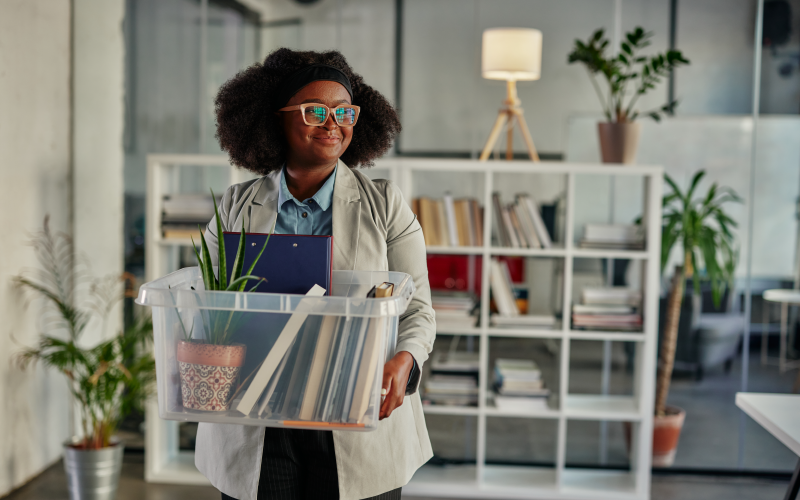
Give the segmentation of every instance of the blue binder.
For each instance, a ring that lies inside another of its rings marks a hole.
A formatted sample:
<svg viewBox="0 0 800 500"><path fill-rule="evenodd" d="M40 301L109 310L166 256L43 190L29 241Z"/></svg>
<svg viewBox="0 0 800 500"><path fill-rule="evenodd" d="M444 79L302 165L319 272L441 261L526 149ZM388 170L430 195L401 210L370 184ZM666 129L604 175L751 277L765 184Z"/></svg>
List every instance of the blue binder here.
<svg viewBox="0 0 800 500"><path fill-rule="evenodd" d="M272 234L266 248L251 274L260 277L265 278L254 291L264 293L305 294L316 284L324 288L329 296L331 292L331 281L333 240L332 236ZM247 271L264 245L268 235L260 233L247 233L243 273ZM233 265L238 248L241 233L225 232L224 236L228 276L232 273ZM254 283L249 281L247 287L251 288Z"/></svg>

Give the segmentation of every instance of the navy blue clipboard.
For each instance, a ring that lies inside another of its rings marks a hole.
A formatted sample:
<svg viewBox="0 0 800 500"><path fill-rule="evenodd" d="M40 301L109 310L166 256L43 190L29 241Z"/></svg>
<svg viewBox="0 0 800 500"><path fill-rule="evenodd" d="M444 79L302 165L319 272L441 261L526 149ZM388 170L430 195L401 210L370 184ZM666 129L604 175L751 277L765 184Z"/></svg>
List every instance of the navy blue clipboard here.
<svg viewBox="0 0 800 500"><path fill-rule="evenodd" d="M324 288L329 296L331 292L333 237L328 236L272 234L265 250L255 267L250 274L268 280L261 282L254 291L264 293L299 294L304 295L316 284ZM261 233L246 233L245 254L243 274L248 270L266 242L269 235ZM223 236L226 250L227 272L231 276L236 253L238 249L241 233L225 232ZM249 280L246 289L250 289L255 283Z"/></svg>

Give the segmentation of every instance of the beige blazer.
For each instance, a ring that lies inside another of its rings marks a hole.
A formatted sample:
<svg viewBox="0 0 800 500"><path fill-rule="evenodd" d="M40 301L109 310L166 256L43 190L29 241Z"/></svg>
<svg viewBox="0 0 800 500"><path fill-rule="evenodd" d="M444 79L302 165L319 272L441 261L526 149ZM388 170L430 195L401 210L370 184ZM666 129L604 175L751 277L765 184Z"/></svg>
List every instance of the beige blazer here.
<svg viewBox="0 0 800 500"><path fill-rule="evenodd" d="M332 208L333 244L333 270L362 270L399 271L411 274L417 290L406 312L400 318L397 350L410 352L420 366L427 360L435 337L435 325L427 273L425 244L420 226L398 188L388 180L372 180L340 162L334 187ZM340 496L342 500L357 500L378 495L405 485L417 469L433 456L419 394L404 398L404 402L390 417L379 422L377 430L372 432L333 431ZM222 492L240 500L256 500L259 480L264 434L264 427L200 423L197 436L195 462L199 470ZM269 232L276 217L280 171L264 177L232 186L225 192L219 209L223 231L240 231L243 223L248 232ZM207 227L205 237L213 256L217 255L216 221L212 220Z"/></svg>

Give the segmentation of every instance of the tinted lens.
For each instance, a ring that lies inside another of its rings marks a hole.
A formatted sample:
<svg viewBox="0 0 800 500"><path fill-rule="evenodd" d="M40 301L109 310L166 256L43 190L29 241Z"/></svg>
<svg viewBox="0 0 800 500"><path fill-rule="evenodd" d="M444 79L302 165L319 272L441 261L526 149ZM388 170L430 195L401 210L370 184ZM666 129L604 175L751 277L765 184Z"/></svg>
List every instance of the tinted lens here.
<svg viewBox="0 0 800 500"><path fill-rule="evenodd" d="M356 118L356 112L355 108L343 106L344 107L337 107L335 110L335 115L337 123L341 125L354 125Z"/></svg>
<svg viewBox="0 0 800 500"><path fill-rule="evenodd" d="M327 109L322 106L312 106L305 107L304 116L306 123L314 125L322 124L326 121L327 117Z"/></svg>

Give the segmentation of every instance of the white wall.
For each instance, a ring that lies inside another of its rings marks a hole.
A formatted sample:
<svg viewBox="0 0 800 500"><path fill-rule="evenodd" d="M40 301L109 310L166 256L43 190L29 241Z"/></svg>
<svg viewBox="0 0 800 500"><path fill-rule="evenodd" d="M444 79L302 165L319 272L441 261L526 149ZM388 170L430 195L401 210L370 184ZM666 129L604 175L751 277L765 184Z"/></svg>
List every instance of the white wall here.
<svg viewBox="0 0 800 500"><path fill-rule="evenodd" d="M63 231L69 230L70 154L70 2L66 0L1 0L0 5L0 145L0 186L4 187L0 202L0 303L0 316L4 319L0 332L0 442L0 497L22 483L59 458L62 442L68 434L66 386L60 375L39 368L22 373L10 360L21 344L33 345L38 335L40 303L34 302L27 307L18 290L11 286L11 278L24 268L37 265L32 250L27 244L32 233L39 229L46 214L50 214L52 228Z"/></svg>
<svg viewBox="0 0 800 500"><path fill-rule="evenodd" d="M124 189L123 178L124 159L123 145L124 105L124 50L123 23L125 8L125 0L73 0L74 45L73 74L73 161L74 239L77 256L86 258L92 274L99 277L115 275L120 276L124 269L123 222ZM86 334L86 341L91 342L117 333L122 328L122 306L120 302L111 315L104 331L100 322L92 324Z"/></svg>

